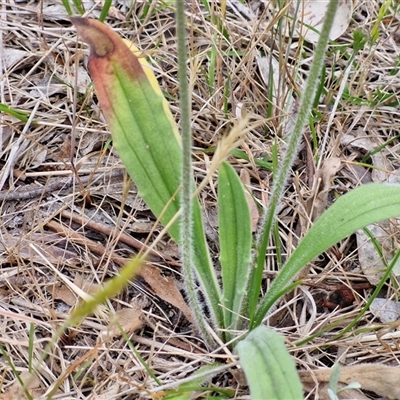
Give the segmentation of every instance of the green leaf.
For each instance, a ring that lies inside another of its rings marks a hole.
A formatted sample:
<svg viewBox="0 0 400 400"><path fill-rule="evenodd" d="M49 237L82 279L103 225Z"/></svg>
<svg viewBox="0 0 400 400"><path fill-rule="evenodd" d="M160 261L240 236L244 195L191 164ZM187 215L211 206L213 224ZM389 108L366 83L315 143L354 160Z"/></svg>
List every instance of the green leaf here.
<svg viewBox="0 0 400 400"><path fill-rule="evenodd" d="M332 391L335 395L336 394L338 389L338 385L340 374L340 365L339 363L335 363L331 369L332 372L331 373L329 380L329 387Z"/></svg>
<svg viewBox="0 0 400 400"><path fill-rule="evenodd" d="M27 122L29 118L29 113L24 111L22 111L12 108L9 106L5 104L1 104L0 102L0 112L4 112L18 119L23 122Z"/></svg>
<svg viewBox="0 0 400 400"><path fill-rule="evenodd" d="M271 329L264 326L260 326L255 329L242 341L236 346L235 351L239 356L240 363L246 376L250 389L251 399L299 400L303 398L302 386L298 375L296 371L296 364L289 354L286 348L283 337Z"/></svg>
<svg viewBox="0 0 400 400"><path fill-rule="evenodd" d="M260 325L264 317L274 304L276 299L275 295L289 285L302 268L309 262L345 237L366 226L385 219L400 216L400 185L382 184L375 183L361 186L341 197L317 220L301 241L274 281L266 295L261 302L257 311L254 327Z"/></svg>
<svg viewBox="0 0 400 400"><path fill-rule="evenodd" d="M103 5L101 13L99 17L99 21L104 22L107 17L109 11L112 5L112 0L105 0Z"/></svg>
<svg viewBox="0 0 400 400"><path fill-rule="evenodd" d="M246 296L246 288L250 271L252 234L251 233L251 220L249 208L246 198L243 185L233 167L224 161L219 168L218 181L218 206L220 253L220 258L222 273L223 290L222 301L224 312L224 328L236 330L241 328L238 326L243 300Z"/></svg>
<svg viewBox="0 0 400 400"><path fill-rule="evenodd" d="M74 17L72 21L83 38L90 46L91 50L88 65L102 109L112 133L113 143L129 174L139 190L139 194L165 227L180 210L180 197L179 193L182 157L178 131L165 100L154 76L149 76L149 67L146 72L138 59L118 35L104 24L94 20ZM204 231L200 205L197 199L193 203L193 230L195 247L193 258L200 282L206 293L206 299L213 319L221 326L223 319L219 302L221 293L209 253ZM169 228L168 232L176 242L180 243L180 224L177 220Z"/></svg>

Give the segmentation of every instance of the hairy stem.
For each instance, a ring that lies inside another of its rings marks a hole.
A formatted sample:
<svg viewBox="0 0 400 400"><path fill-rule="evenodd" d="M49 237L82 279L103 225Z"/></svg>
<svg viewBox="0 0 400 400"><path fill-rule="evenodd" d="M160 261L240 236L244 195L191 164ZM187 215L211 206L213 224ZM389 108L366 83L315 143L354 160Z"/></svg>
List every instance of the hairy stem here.
<svg viewBox="0 0 400 400"><path fill-rule="evenodd" d="M200 302L198 300L196 293L196 275L193 262L193 209L192 204L193 183L191 153L192 147L190 98L189 92L187 72L186 26L185 21L185 2L181 0L176 0L176 13L177 37L178 59L178 69L181 121L182 151L181 199L181 203L182 213L181 218L180 241L182 260L183 274L186 294L200 332L209 344L214 343L209 333Z"/></svg>
<svg viewBox="0 0 400 400"><path fill-rule="evenodd" d="M338 4L338 0L330 0L325 19L320 35L304 92L301 101L299 111L293 131L290 135L288 140L286 152L274 178L274 184L270 200L270 205L263 215L261 228L259 237L257 239L257 244L256 267L250 281L249 304L250 330L261 322L254 319L260 291L266 251L271 229L276 217L276 210L282 199L291 168L298 151L304 127L308 121L319 82L319 78L324 62L326 48L329 40L329 35L333 22Z"/></svg>

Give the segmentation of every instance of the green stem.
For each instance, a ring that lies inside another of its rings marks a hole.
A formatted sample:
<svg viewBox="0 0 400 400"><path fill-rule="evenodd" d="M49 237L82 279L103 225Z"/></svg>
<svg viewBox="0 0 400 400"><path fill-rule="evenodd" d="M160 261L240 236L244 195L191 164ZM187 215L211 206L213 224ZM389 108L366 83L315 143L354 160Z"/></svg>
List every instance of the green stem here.
<svg viewBox="0 0 400 400"><path fill-rule="evenodd" d="M265 259L266 250L272 226L276 216L276 210L282 199L291 168L298 151L304 127L308 121L319 81L319 76L322 70L324 64L325 52L329 39L329 35L333 22L338 4L338 0L330 0L324 22L314 56L306 86L301 101L299 111L293 131L289 138L287 149L281 164L274 176L274 184L270 200L270 206L263 215L260 235L257 239L257 252L255 266L250 282L249 293L249 306L250 328L251 330L261 323L260 312L257 313L259 317L255 318L256 310L260 292ZM269 310L262 309L263 314ZM277 291L282 288L276 288Z"/></svg>
<svg viewBox="0 0 400 400"><path fill-rule="evenodd" d="M193 209L192 204L193 183L191 153L192 149L191 120L191 112L187 70L186 26L185 21L185 2L181 0L176 0L176 17L178 60L178 72L180 101L181 123L182 149L181 201L181 207L182 211L180 225L180 242L182 258L182 267L186 294L200 332L210 345L213 341L208 332L207 325L202 308L196 294L196 273L194 269L193 258Z"/></svg>

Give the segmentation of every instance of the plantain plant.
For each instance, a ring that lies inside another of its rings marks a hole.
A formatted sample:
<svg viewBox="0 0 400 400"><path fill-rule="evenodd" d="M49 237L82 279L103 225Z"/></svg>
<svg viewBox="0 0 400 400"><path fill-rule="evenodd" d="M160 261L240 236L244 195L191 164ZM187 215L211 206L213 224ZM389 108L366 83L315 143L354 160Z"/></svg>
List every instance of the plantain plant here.
<svg viewBox="0 0 400 400"><path fill-rule="evenodd" d="M148 65L137 57L131 47L106 25L98 21L75 17L71 19L81 37L90 45L89 68L102 109L111 130L114 145L126 168L144 200L172 238L182 249L183 274L188 302L194 314L198 329L210 347L216 347L215 336L234 349L247 376L252 398L302 398L301 384L282 337L263 324L275 303L300 282L293 282L298 272L317 256L342 239L359 229L380 220L399 216L400 189L398 185L371 184L360 187L341 197L315 222L282 268L266 294L260 299L263 272L267 245L293 161L297 153L303 129L308 120L319 81L330 31L338 1L331 0L302 98L295 126L288 140L286 152L274 177L274 184L269 206L266 210L257 236L254 256L250 214L243 185L232 166L226 160L233 145L224 141L215 156L213 165L218 171L218 206L221 282L218 281L205 236L201 209L191 168L190 106L185 72L186 64L184 2L177 0L176 6L182 117L180 135L156 80ZM204 303L197 298L199 285ZM259 380L260 370L268 378ZM243 124L233 129L237 132L244 128Z"/></svg>

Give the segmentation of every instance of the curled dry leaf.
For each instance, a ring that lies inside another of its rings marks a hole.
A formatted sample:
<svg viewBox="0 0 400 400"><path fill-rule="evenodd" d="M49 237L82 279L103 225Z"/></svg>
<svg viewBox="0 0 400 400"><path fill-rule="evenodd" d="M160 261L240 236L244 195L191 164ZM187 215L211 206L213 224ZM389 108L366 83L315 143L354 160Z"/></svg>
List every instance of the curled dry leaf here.
<svg viewBox="0 0 400 400"><path fill-rule="evenodd" d="M156 295L166 302L176 307L183 312L188 321L193 322L193 318L192 313L190 309L186 303L181 293L177 287L176 280L172 277L167 277L162 275L160 268L153 266L155 265L146 264L146 268L142 268L139 275L144 278Z"/></svg>
<svg viewBox="0 0 400 400"><path fill-rule="evenodd" d="M133 308L124 308L117 311L107 329L101 332L101 336L102 340L109 340L121 335L121 329L128 335L140 329L143 325L143 321L142 319L143 313L141 309L138 305L133 305Z"/></svg>
<svg viewBox="0 0 400 400"><path fill-rule="evenodd" d="M297 25L296 34L299 36L303 36L308 41L312 43L317 43L319 38L319 32L321 31L324 21L329 2L325 1L306 0L300 2L292 1L289 11L289 15L295 20L297 20ZM329 36L332 41L342 35L347 29L351 20L353 12L353 4L352 0L340 0L331 31Z"/></svg>
<svg viewBox="0 0 400 400"><path fill-rule="evenodd" d="M300 212L300 221L302 228L302 233L305 233L308 229L309 221L314 222L326 209L328 202L328 197L332 184L332 179L341 167L341 158L333 157L324 161L322 168L318 170L315 174L312 190L310 195L306 201L305 205L306 216L301 216L304 214Z"/></svg>
<svg viewBox="0 0 400 400"><path fill-rule="evenodd" d="M339 382L349 384L352 382L358 382L361 386L361 390L365 390L373 392L380 396L383 396L389 399L400 399L400 387L398 383L400 379L400 369L397 367L391 367L379 364L359 364L361 365L345 366L340 369ZM329 382L332 371L331 367L317 370L309 371L300 371L299 374L302 382L306 383L325 382Z"/></svg>
<svg viewBox="0 0 400 400"><path fill-rule="evenodd" d="M310 213L312 220L315 221L325 210L327 206L328 200L328 195L332 185L331 181L336 174L339 170L341 166L341 159L337 157L333 157L326 160L323 164L322 168L317 171L315 175L315 179L313 187L313 197L310 198L311 205Z"/></svg>

